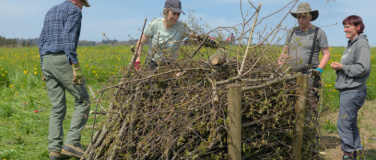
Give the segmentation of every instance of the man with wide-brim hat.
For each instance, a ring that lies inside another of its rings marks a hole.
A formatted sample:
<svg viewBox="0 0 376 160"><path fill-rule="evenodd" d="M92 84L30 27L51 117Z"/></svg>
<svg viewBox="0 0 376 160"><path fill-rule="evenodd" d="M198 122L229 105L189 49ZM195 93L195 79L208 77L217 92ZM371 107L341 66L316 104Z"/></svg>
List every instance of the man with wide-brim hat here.
<svg viewBox="0 0 376 160"><path fill-rule="evenodd" d="M293 17L297 19L299 26L292 27L286 37L285 45L280 57L278 60L278 64L281 65L285 63L289 59L290 64L293 70L301 71L306 66L308 66L308 69L314 69L321 74L323 71L322 69L324 68L329 60L330 56L329 47L326 35L324 31L311 23L311 21L315 21L319 15L319 10L312 10L309 3L300 3L297 8L297 12L289 12ZM323 56L320 62L319 58L319 52L322 51ZM314 43L315 34L316 36L315 43ZM317 34L315 33L317 29ZM289 54L284 54L287 52Z"/></svg>
<svg viewBox="0 0 376 160"><path fill-rule="evenodd" d="M297 8L296 12L290 12L293 17L297 19L299 26L292 27L287 34L285 43L284 48L278 60L278 64L280 67L286 64L290 67L290 71L294 73L299 72L309 75L314 75L310 77L308 86L309 88L309 93L313 96L308 98L314 101L310 101L312 108L316 107L319 101L318 101L320 97L318 93L318 90L321 85L321 80L320 76L324 68L328 62L330 57L330 53L329 48L327 37L324 31L320 28L310 23L318 19L319 14L319 10L312 10L309 3L300 3ZM322 54L321 61L319 58L320 50ZM313 117L312 115L309 117Z"/></svg>
<svg viewBox="0 0 376 160"><path fill-rule="evenodd" d="M319 15L319 11L317 10L311 10L311 8L309 4L310 3L302 3L300 4L299 4L296 12L290 12L290 13L293 17L297 18L298 13L299 14L310 13L308 14L312 15L312 19L309 21L313 21L317 19Z"/></svg>

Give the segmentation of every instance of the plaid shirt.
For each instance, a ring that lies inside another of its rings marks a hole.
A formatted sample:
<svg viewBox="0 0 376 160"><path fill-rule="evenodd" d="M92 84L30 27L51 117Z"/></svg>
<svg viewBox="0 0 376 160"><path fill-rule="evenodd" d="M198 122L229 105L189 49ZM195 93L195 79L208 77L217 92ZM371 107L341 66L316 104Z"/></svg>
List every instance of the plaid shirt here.
<svg viewBox="0 0 376 160"><path fill-rule="evenodd" d="M41 60L41 68L43 65L43 55L56 53L60 52L64 52L67 56L68 63L71 64L69 58L74 64L78 63L77 55L76 50L80 35L82 14L81 10L70 1L68 0L64 2L51 8L46 14L44 22L44 26L40 35L38 42L39 52Z"/></svg>

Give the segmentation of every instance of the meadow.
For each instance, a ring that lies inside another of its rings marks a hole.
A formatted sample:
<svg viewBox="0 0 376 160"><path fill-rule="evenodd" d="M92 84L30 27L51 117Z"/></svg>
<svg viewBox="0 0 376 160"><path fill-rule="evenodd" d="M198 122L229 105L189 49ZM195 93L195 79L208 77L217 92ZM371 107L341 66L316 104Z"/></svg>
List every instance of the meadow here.
<svg viewBox="0 0 376 160"><path fill-rule="evenodd" d="M0 47L0 160L15 159L48 159L48 152L47 145L49 116L51 107L47 94L45 82L41 80L40 58L37 47L9 48ZM92 47L79 47L78 51L80 63L88 84L94 92L100 89L109 78L118 74L119 70L126 66L131 55L130 46L94 46ZM338 47L336 48L330 48L331 56L329 63L324 70L322 77L324 84L323 91L322 115L326 112L334 112L338 110L339 106L338 91L334 90L336 74L329 64L336 61L339 62L345 48ZM371 56L372 64L371 76L367 81L368 89L367 99L372 100L376 99L376 89L374 76L376 63L374 55ZM73 98L70 94L67 94L67 110L66 121L64 121L64 132L68 130L74 105ZM92 129L88 128L83 131L82 138L82 144L89 144ZM93 125L93 116L91 115L87 125ZM372 48L372 53L375 53L376 48ZM91 98L93 97L90 92Z"/></svg>

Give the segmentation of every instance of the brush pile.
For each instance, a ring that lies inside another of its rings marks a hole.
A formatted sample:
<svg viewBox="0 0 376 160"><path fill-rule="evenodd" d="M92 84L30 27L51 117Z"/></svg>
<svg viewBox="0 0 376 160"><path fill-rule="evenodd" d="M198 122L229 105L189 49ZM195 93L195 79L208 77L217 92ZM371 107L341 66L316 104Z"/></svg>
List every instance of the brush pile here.
<svg viewBox="0 0 376 160"><path fill-rule="evenodd" d="M287 75L281 70L277 70L273 58L264 56L266 52L271 55L280 53L280 49L272 48L268 46L258 46L250 50L251 55L245 59L244 65L234 56L238 50L219 50L209 58L203 58L212 53L210 49L203 49L195 56L186 56L192 52L192 47L183 47L180 51L183 58L169 65L160 65L157 70L149 70L147 66L141 66L141 70L137 71L132 68L125 70L120 77L114 77L104 86L91 108L102 105L107 118L95 123L93 136L83 159L204 159L228 159L227 146L228 123L226 119L227 113L227 93L229 84L240 84L242 88L242 157L246 159L291 159L292 155L291 143L294 138L295 118L294 112L296 95L295 91L300 87L296 85L296 75ZM309 158L313 158L316 141L315 136L317 126L309 118L305 124L304 140L302 150L302 156ZM244 53L245 49L240 46L239 50ZM214 59L219 61L213 66Z"/></svg>

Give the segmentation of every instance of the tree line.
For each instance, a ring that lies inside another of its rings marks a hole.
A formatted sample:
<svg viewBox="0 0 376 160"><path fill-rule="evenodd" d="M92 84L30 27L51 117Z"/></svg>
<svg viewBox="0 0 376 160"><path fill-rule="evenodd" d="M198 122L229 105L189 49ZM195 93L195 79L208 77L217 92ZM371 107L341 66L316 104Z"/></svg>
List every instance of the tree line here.
<svg viewBox="0 0 376 160"><path fill-rule="evenodd" d="M30 38L26 39L22 38L8 38L1 36L0 37L0 47L22 47L37 46L38 44L38 38ZM136 44L137 40L131 40L121 41L114 39L115 40L106 39L102 39L102 41L100 42L85 40L80 40L78 44L80 46L87 46L106 45L110 45L114 46L119 45L129 45Z"/></svg>

